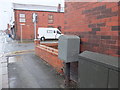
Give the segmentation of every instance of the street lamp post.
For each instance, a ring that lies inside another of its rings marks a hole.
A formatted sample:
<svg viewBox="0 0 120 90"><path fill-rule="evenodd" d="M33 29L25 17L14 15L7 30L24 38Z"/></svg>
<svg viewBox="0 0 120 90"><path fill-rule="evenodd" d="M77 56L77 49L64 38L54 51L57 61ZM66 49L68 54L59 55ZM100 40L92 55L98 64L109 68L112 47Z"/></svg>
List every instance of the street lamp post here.
<svg viewBox="0 0 120 90"><path fill-rule="evenodd" d="M21 34L21 44L23 42L22 35L22 26L26 24L20 24L20 28Z"/></svg>
<svg viewBox="0 0 120 90"><path fill-rule="evenodd" d="M34 29L35 39L36 41L36 22L34 22Z"/></svg>
<svg viewBox="0 0 120 90"><path fill-rule="evenodd" d="M37 36L36 35L36 28L37 18L37 14L35 13L33 13L33 17L34 29L34 33L35 39L34 37L35 41Z"/></svg>

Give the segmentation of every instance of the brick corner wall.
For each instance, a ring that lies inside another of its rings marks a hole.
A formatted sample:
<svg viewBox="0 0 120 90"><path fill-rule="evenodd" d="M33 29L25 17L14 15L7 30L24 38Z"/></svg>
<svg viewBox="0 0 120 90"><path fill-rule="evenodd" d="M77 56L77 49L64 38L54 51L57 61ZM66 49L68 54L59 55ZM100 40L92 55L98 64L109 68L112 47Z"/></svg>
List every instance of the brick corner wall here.
<svg viewBox="0 0 120 90"><path fill-rule="evenodd" d="M120 48L119 42L120 36L119 38L120 32L119 14L119 8L120 6L118 2L65 2L65 20L64 25L65 23L64 32L66 34L73 34L79 36L81 39L81 52L86 50L96 52L113 56L119 57L120 55L119 46Z"/></svg>

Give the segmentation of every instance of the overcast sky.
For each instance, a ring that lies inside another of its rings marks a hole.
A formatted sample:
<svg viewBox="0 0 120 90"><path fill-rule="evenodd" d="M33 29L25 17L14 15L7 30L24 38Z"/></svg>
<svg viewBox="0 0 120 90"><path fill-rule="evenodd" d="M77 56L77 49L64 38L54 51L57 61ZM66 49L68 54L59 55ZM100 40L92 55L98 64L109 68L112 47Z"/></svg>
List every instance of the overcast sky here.
<svg viewBox="0 0 120 90"><path fill-rule="evenodd" d="M7 24L10 20L11 18L11 14L12 10L11 9L13 1L15 3L30 4L45 5L53 6L57 6L59 2L62 6L63 8L64 6L64 0L0 0L0 30L3 30L7 28Z"/></svg>

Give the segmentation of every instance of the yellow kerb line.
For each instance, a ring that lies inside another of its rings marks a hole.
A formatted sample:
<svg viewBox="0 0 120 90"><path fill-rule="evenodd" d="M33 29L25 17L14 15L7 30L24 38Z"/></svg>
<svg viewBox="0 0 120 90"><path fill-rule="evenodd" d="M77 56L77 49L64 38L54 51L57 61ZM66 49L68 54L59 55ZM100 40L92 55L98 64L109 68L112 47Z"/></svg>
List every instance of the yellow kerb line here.
<svg viewBox="0 0 120 90"><path fill-rule="evenodd" d="M23 50L11 52L6 54L6 55L17 54L21 54L30 52L34 52L36 50L32 49L29 49L31 50Z"/></svg>

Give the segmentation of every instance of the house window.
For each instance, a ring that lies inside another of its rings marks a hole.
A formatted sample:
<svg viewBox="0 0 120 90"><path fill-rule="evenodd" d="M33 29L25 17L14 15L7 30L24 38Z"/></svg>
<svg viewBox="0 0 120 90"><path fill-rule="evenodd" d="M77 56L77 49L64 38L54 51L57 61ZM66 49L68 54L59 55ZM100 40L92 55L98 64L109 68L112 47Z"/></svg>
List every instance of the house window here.
<svg viewBox="0 0 120 90"><path fill-rule="evenodd" d="M25 14L19 14L19 22L26 22L25 18Z"/></svg>
<svg viewBox="0 0 120 90"><path fill-rule="evenodd" d="M49 14L48 17L48 23L50 23L50 24L54 22L54 19L53 15Z"/></svg>

